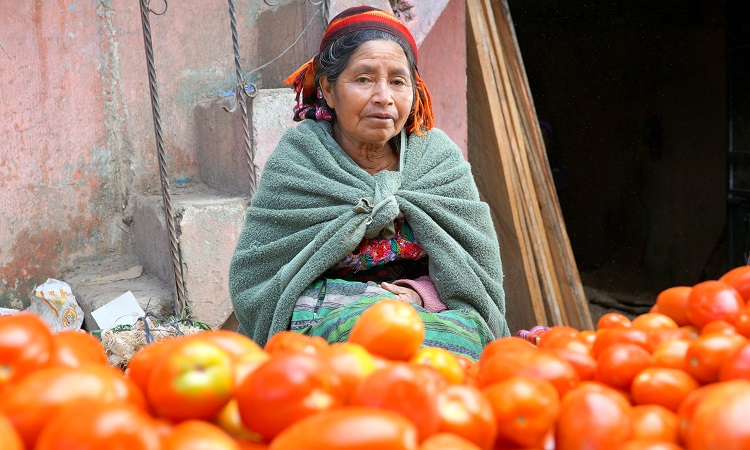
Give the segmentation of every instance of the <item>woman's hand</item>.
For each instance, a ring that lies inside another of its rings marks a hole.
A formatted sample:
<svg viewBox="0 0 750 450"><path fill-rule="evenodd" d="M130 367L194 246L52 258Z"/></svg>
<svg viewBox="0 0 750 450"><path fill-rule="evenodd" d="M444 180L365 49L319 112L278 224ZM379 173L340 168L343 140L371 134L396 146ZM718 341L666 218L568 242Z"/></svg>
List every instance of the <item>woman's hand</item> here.
<svg viewBox="0 0 750 450"><path fill-rule="evenodd" d="M406 287L400 286L385 282L382 282L380 286L384 289L396 295L398 299L406 302L416 304L420 306L424 306L423 302L419 294L414 290Z"/></svg>

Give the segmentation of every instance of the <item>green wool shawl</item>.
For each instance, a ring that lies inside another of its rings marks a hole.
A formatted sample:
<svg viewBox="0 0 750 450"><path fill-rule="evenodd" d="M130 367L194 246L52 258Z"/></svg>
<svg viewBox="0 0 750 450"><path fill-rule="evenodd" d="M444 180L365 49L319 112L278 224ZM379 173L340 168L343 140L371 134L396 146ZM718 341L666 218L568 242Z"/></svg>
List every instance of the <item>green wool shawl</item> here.
<svg viewBox="0 0 750 450"><path fill-rule="evenodd" d="M424 136L409 135L401 152L401 170L370 174L353 161L333 139L331 124L323 121L305 120L296 127L286 131L265 166L256 195L247 211L245 224L230 265L229 288L240 331L262 346L275 333L289 328L296 300L307 286L354 250L364 237L374 237L391 227L400 210L429 257L429 273L443 303L450 309L474 309L486 323L480 324L497 337L510 335L505 318L503 278L499 248L488 205L481 201L468 164L455 144L440 130L432 129Z"/></svg>

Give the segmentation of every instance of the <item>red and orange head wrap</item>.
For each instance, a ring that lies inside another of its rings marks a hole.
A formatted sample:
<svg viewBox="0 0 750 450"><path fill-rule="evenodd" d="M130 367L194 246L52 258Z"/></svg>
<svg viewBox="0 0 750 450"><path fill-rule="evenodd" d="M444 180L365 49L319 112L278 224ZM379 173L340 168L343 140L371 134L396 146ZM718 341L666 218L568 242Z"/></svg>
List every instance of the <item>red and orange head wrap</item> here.
<svg viewBox="0 0 750 450"><path fill-rule="evenodd" d="M418 52L416 43L412 35L403 23L390 13L368 6L357 6L346 9L331 20L321 40L319 52L323 50L343 36L356 31L372 29L388 33L400 39L410 47L416 62L418 58ZM283 81L291 85L297 94L297 104L294 114L294 120L299 121L309 118L332 120L333 116L325 108L321 108L322 100L318 94L318 88L315 81L315 73L320 53L318 53ZM423 135L425 131L431 129L434 123L430 95L426 86L415 68L415 98L414 105L406 126L407 132Z"/></svg>

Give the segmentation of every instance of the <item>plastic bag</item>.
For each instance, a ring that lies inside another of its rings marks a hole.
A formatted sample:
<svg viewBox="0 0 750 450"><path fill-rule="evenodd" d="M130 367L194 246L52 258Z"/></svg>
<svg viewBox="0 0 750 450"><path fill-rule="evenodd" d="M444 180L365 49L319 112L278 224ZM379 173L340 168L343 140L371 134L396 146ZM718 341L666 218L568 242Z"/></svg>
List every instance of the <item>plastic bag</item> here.
<svg viewBox="0 0 750 450"><path fill-rule="evenodd" d="M34 290L34 294L31 299L31 304L28 310L41 316L54 332L66 329L77 329L81 328L85 314L77 303L75 298L69 285L62 281L49 278L46 282L38 286Z"/></svg>

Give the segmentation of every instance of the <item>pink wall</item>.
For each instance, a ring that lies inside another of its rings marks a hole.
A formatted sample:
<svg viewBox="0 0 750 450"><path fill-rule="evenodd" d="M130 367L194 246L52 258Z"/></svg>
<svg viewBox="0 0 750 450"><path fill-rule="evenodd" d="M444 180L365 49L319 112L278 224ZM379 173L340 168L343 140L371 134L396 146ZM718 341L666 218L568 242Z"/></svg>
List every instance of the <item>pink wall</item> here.
<svg viewBox="0 0 750 450"><path fill-rule="evenodd" d="M79 261L122 251L127 242L128 195L135 185L155 184L157 168L139 5L138 0L41 0L33 2L0 1L0 153L0 306L20 307L33 287ZM193 103L202 96L215 96L220 90L233 88L235 82L227 2L223 0L184 0L170 3L169 11L163 16L150 15L165 141L172 180L195 177ZM254 56L257 39L254 22L258 6L238 6L238 26L245 65L256 64ZM157 12L163 8L160 0L152 0L151 5Z"/></svg>

